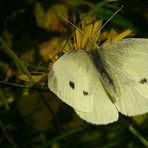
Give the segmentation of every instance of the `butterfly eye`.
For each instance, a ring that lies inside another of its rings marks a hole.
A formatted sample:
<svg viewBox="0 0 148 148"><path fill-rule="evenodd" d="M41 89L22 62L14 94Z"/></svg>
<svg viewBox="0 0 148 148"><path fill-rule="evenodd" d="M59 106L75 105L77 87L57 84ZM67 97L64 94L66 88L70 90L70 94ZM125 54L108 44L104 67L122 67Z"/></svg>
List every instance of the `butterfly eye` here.
<svg viewBox="0 0 148 148"><path fill-rule="evenodd" d="M147 83L147 79L145 78L144 78L140 80L140 83L143 84Z"/></svg>
<svg viewBox="0 0 148 148"><path fill-rule="evenodd" d="M71 81L69 81L69 84L72 89L76 88L75 87L75 83Z"/></svg>

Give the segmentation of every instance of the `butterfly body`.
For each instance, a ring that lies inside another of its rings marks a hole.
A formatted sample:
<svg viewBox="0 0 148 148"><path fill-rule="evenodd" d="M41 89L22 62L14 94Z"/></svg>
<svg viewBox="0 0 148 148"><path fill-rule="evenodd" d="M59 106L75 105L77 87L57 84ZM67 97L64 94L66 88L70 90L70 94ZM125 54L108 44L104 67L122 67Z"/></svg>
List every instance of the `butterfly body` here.
<svg viewBox="0 0 148 148"><path fill-rule="evenodd" d="M113 122L118 119L118 111L123 114L128 116L132 116L142 114L148 112L148 39L123 39L123 40L111 43L101 48L97 48L89 51L80 50L65 54L56 61L53 65L48 77L48 87L62 100L66 103L73 107L76 112L80 117L89 122L95 124L105 124Z"/></svg>

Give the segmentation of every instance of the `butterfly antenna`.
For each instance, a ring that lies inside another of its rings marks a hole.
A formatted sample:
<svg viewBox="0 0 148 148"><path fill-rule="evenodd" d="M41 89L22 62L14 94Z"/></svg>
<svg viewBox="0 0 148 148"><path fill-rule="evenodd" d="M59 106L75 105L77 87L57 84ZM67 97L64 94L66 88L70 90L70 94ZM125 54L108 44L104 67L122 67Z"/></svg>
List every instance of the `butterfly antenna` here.
<svg viewBox="0 0 148 148"><path fill-rule="evenodd" d="M102 30L103 27L104 29L104 25L105 27L107 23L120 11L124 6L123 4L110 18L105 22L97 32L96 34Z"/></svg>
<svg viewBox="0 0 148 148"><path fill-rule="evenodd" d="M60 17L65 21L72 25L74 28L78 29L80 33L81 33L85 36L87 35L80 29L75 25L68 20L63 17L64 16L58 15Z"/></svg>

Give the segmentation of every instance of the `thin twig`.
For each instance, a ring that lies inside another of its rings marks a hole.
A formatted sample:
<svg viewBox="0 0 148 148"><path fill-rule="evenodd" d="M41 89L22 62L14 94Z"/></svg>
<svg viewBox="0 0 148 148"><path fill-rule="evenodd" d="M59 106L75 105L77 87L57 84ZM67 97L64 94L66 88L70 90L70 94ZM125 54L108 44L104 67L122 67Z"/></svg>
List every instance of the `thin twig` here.
<svg viewBox="0 0 148 148"><path fill-rule="evenodd" d="M0 37L0 41L5 49L6 53L10 56L20 70L25 74L26 74L26 75L30 81L32 85L33 83L34 85L34 81L30 73L26 67L19 59L15 53L11 50L1 36ZM57 119L56 114L55 116L54 112L51 107L48 100L44 96L42 92L38 92L41 97L43 100L43 101L49 110L51 114L56 118L54 119ZM58 127L62 127L60 123L59 122Z"/></svg>
<svg viewBox="0 0 148 148"><path fill-rule="evenodd" d="M146 147L148 147L148 142L136 129L124 118L122 118L123 123L124 121L124 125L137 139L142 143L144 143L142 144Z"/></svg>
<svg viewBox="0 0 148 148"><path fill-rule="evenodd" d="M2 84L1 88L2 87L6 86L19 88L26 89L31 89L39 91L50 92L50 90L48 89L43 88L39 87L32 85L34 86L30 85L32 86L28 85L25 85L13 83L10 82L0 81L0 84Z"/></svg>
<svg viewBox="0 0 148 148"><path fill-rule="evenodd" d="M107 3L116 1L118 0L104 0L98 3L93 7L86 13L86 17L83 17L81 21L81 22L85 20L87 16L88 16L95 12L97 8L101 7Z"/></svg>
<svg viewBox="0 0 148 148"><path fill-rule="evenodd" d="M2 102L4 106L7 111L9 110L9 106L6 99L3 94L1 90L0 91L0 99Z"/></svg>
<svg viewBox="0 0 148 148"><path fill-rule="evenodd" d="M5 125L4 124L0 119L0 127L3 133L7 139L10 144L15 148L19 148L17 145L9 135L7 134Z"/></svg>
<svg viewBox="0 0 148 148"><path fill-rule="evenodd" d="M27 76L32 84L34 84L34 81L30 73L22 62L21 63L19 59L14 52L9 48L7 44L1 36L0 37L0 41L5 50L5 51L9 56L15 63L19 69L21 69L22 72L27 75Z"/></svg>

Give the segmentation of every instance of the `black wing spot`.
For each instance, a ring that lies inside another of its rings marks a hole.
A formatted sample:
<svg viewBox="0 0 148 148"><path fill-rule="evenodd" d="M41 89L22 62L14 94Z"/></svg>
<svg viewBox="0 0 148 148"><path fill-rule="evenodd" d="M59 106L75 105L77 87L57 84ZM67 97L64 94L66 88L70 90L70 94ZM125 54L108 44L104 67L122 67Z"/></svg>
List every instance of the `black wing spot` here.
<svg viewBox="0 0 148 148"><path fill-rule="evenodd" d="M144 78L140 80L140 83L143 84L147 83L147 79L145 78Z"/></svg>
<svg viewBox="0 0 148 148"><path fill-rule="evenodd" d="M69 81L69 84L72 89L75 89L75 83L71 81Z"/></svg>
<svg viewBox="0 0 148 148"><path fill-rule="evenodd" d="M87 91L83 91L84 96L87 96L89 93Z"/></svg>

